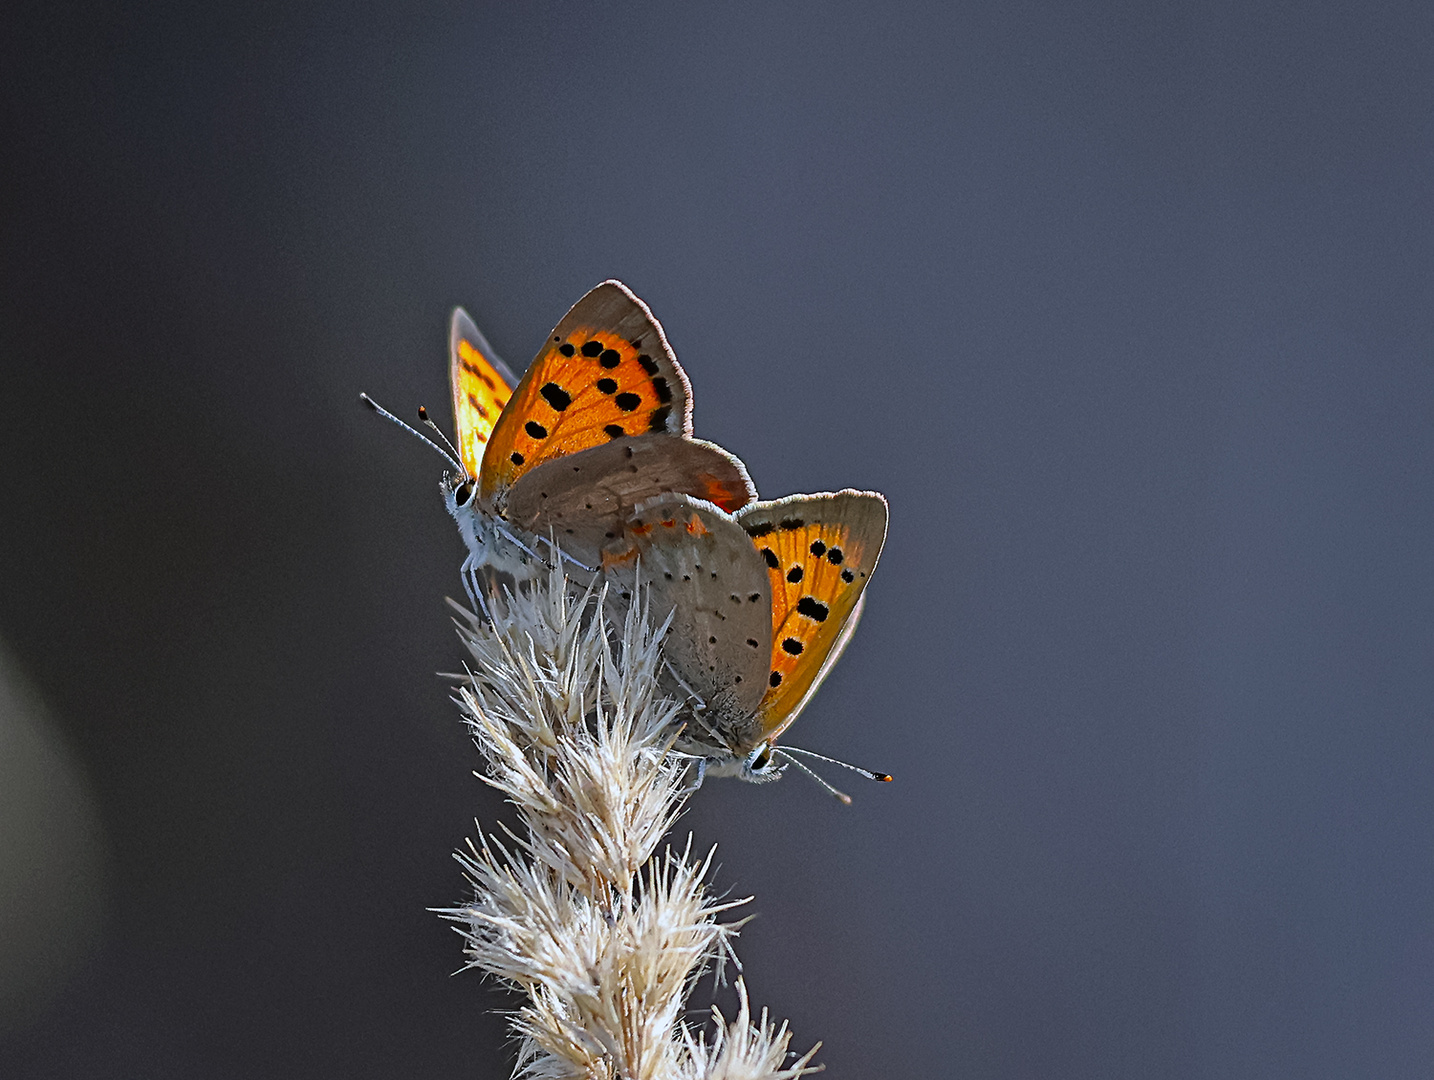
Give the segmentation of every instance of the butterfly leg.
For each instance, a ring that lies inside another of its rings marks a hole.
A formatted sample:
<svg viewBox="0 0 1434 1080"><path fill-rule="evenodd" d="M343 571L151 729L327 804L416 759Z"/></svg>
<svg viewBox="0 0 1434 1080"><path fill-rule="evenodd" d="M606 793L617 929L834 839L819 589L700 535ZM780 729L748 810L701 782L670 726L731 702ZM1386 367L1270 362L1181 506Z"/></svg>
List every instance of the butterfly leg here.
<svg viewBox="0 0 1434 1080"><path fill-rule="evenodd" d="M696 777L693 783L679 793L684 798L689 797L702 787L708 764L708 759L704 757L696 757Z"/></svg>
<svg viewBox="0 0 1434 1080"><path fill-rule="evenodd" d="M550 536L545 539L549 547L557 556L560 562L564 560L586 573L593 574L597 573L597 568L589 566L562 550L555 540Z"/></svg>
<svg viewBox="0 0 1434 1080"><path fill-rule="evenodd" d="M494 620L483 597L481 584L478 577L478 571L477 560L471 552L460 568L460 574L466 592L475 612L481 613L491 624Z"/></svg>
<svg viewBox="0 0 1434 1080"><path fill-rule="evenodd" d="M496 623L484 595L483 582L479 579L476 565L470 572L478 606L484 617L492 624Z"/></svg>
<svg viewBox="0 0 1434 1080"><path fill-rule="evenodd" d="M551 569L550 565L540 556L501 524L495 524L496 532L531 557L536 560L546 568Z"/></svg>
<svg viewBox="0 0 1434 1080"><path fill-rule="evenodd" d="M694 708L694 712L700 713L706 710L707 706L703 700L680 676L670 663L664 657L663 664L669 674L682 690L686 692Z"/></svg>
<svg viewBox="0 0 1434 1080"><path fill-rule="evenodd" d="M466 593L474 611L478 611L478 602L473 583L471 570L474 556L470 553L463 562L460 568L460 577Z"/></svg>

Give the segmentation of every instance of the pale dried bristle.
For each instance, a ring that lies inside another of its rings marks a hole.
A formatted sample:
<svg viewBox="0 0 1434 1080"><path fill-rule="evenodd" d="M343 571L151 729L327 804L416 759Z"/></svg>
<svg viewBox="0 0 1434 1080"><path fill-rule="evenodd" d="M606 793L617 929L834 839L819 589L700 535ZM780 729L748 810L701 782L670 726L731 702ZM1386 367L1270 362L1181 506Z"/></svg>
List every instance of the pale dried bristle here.
<svg viewBox="0 0 1434 1080"><path fill-rule="evenodd" d="M789 1032L766 1018L752 1023L745 987L738 978L739 1012L730 1024L714 1009L715 1026L709 1036L684 1021L686 999L699 975L729 954L742 922L719 922L717 917L747 901L716 901L705 885L712 858L657 847L683 807L686 766L681 756L669 753L678 706L656 686L664 627L652 628L640 596L630 605L619 635L596 616L602 597L574 589L556 568L526 594L504 596L490 605L493 621L466 619L459 632L473 657L456 697L485 762L482 777L516 807L521 827L503 840L486 833L457 856L475 892L470 903L440 911L458 924L469 966L497 976L527 996L512 1022L521 1039L515 1075L532 1078L789 1080L811 1071L811 1052L787 1064Z"/></svg>

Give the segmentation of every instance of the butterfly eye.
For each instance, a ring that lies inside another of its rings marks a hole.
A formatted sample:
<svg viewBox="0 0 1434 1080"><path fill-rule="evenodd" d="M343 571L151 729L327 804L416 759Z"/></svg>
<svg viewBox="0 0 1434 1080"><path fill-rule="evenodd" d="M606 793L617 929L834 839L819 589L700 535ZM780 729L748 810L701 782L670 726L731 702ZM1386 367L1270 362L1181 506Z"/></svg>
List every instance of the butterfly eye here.
<svg viewBox="0 0 1434 1080"><path fill-rule="evenodd" d="M753 754L749 759L749 768L758 772L765 770L771 764L771 744L763 743Z"/></svg>
<svg viewBox="0 0 1434 1080"><path fill-rule="evenodd" d="M474 489L474 483L469 479L464 479L454 490L454 496L456 505L460 507L466 506L473 497Z"/></svg>

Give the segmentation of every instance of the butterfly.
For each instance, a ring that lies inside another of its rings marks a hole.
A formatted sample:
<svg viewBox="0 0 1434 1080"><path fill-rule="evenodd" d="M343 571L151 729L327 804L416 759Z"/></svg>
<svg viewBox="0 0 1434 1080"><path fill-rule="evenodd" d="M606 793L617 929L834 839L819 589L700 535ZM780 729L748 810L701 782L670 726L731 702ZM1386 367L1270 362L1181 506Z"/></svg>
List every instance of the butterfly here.
<svg viewBox="0 0 1434 1080"><path fill-rule="evenodd" d="M480 575L505 574L519 582L532 579L542 562L536 552L536 538L555 538L564 556L578 567L598 563L604 546L619 540L636 505L664 492L685 492L730 511L749 504L757 495L743 462L715 444L692 438L691 387L652 311L622 283L611 279L588 291L556 326L523 377L516 380L466 313L457 308L450 324L450 375L456 436L443 486L445 502L469 551L461 570L471 598L481 592Z"/></svg>
<svg viewBox="0 0 1434 1080"><path fill-rule="evenodd" d="M847 490L750 503L733 514L684 494L660 495L639 506L628 525L627 550L609 551L605 568L621 597L631 597L638 582L649 592L651 609L659 617L673 613L664 651L670 674L694 705L676 747L698 758L698 785L704 775L735 775L752 782L774 781L790 762L810 772L776 741L806 707L849 643L864 606L866 586L876 566L887 531L888 503L878 492ZM891 777L857 770L880 780Z"/></svg>

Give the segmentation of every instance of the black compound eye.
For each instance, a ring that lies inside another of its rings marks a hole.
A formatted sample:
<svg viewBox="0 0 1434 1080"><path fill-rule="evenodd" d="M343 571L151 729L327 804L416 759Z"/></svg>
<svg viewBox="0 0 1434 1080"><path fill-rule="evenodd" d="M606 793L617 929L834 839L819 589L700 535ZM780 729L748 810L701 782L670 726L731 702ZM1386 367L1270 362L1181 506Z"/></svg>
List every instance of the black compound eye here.
<svg viewBox="0 0 1434 1080"><path fill-rule="evenodd" d="M759 771L769 767L771 760L771 751L770 746L763 746L757 754L751 759L750 768Z"/></svg>
<svg viewBox="0 0 1434 1080"><path fill-rule="evenodd" d="M467 505L472 498L474 493L474 486L472 480L465 480L454 489L454 496L456 505L460 507Z"/></svg>

